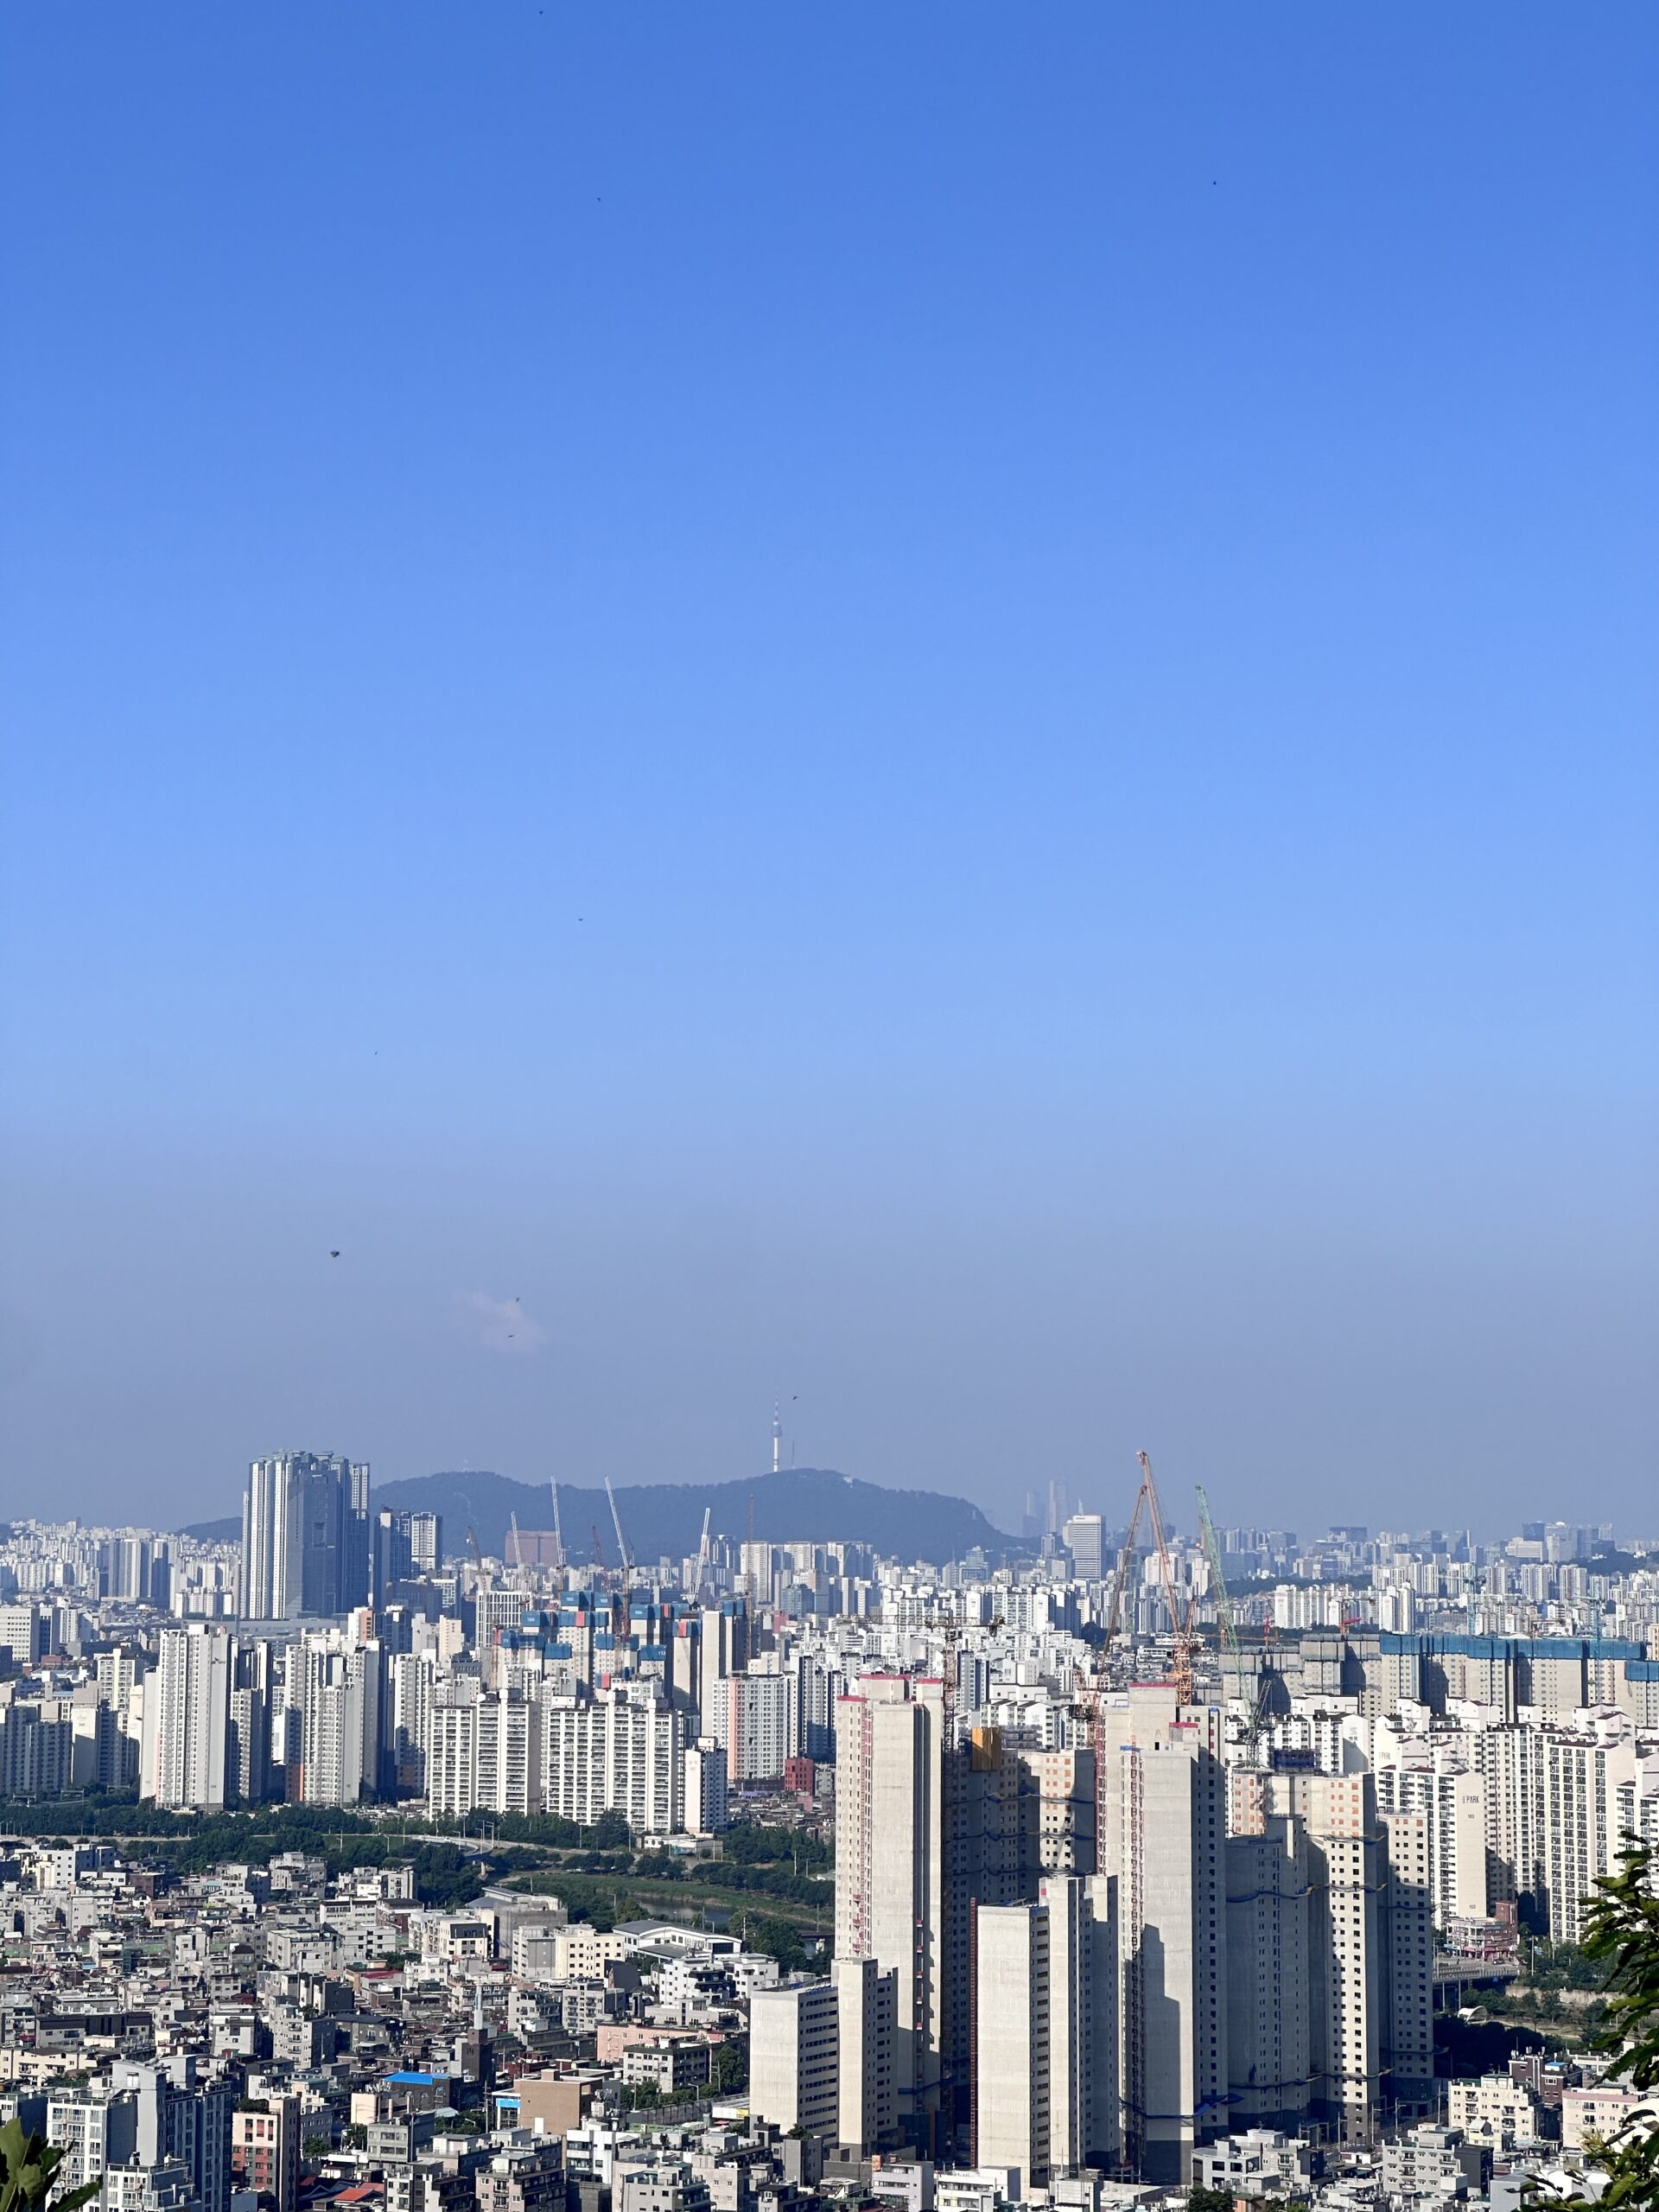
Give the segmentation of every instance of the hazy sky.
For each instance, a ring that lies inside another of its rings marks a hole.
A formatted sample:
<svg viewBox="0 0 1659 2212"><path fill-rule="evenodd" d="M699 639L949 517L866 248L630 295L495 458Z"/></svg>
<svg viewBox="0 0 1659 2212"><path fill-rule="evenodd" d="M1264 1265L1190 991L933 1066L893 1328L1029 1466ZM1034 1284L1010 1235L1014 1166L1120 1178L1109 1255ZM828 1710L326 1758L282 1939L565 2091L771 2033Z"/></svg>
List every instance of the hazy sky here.
<svg viewBox="0 0 1659 2212"><path fill-rule="evenodd" d="M801 1461L968 1492L1007 1524L1050 1475L1120 1511L1144 1444L1184 1524L1197 1478L1223 1521L1502 1526L1547 1513L1659 1529L1656 1456L1656 521L1659 510L1659 16L1649 4L721 4L15 0L0 16L0 702L3 709L4 1423L0 1509L175 1520L232 1509L249 1455L296 1443L366 1456L385 1480L467 1462L528 1477L725 1478L764 1465L774 1394Z"/></svg>

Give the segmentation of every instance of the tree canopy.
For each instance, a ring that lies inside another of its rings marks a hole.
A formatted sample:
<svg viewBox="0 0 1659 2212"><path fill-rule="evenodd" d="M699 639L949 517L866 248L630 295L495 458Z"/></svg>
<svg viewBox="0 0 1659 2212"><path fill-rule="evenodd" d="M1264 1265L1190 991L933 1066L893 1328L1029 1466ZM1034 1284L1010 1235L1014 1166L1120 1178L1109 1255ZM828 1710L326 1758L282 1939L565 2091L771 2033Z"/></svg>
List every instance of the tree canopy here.
<svg viewBox="0 0 1659 2212"><path fill-rule="evenodd" d="M1602 1968L1607 1996L1603 2024L1591 2047L1610 2062L1608 2071L1641 2100L1611 2135L1588 2145L1588 2162L1607 2177L1605 2189L1594 2201L1582 2195L1538 2200L1550 2212L1585 2212L1593 2201L1606 2212L1659 2212L1659 2108L1653 2098L1659 2083L1659 1857L1650 1845L1632 1840L1624 1851L1618 1872L1598 1881L1598 1895L1587 1916L1583 1949Z"/></svg>

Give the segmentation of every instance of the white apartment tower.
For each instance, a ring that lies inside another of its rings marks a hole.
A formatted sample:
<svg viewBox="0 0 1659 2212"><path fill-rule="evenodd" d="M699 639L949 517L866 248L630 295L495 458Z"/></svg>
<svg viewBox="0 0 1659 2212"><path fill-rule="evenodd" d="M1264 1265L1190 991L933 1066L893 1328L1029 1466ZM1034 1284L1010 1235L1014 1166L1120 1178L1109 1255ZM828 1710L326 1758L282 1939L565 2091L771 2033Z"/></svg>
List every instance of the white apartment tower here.
<svg viewBox="0 0 1659 2212"><path fill-rule="evenodd" d="M1231 1770L1228 1926L1229 2049L1232 2125L1270 2126L1291 2133L1314 2121L1350 2142L1370 2139L1382 2119L1432 2114L1433 1913L1428 1815L1419 1812L1378 1814L1374 1776Z"/></svg>
<svg viewBox="0 0 1659 2212"><path fill-rule="evenodd" d="M1421 1813L1382 1814L1386 1872L1383 1891L1386 1981L1382 2003L1382 2086L1384 2101L1397 2123L1409 2117L1433 2119L1438 2109L1433 2076L1434 1864L1430 1820Z"/></svg>
<svg viewBox="0 0 1659 2212"><path fill-rule="evenodd" d="M1268 1805L1274 1810L1296 1814L1305 1828L1309 1889L1310 2078L1314 2114L1349 2139L1368 2139L1374 2127L1382 2093L1384 1981L1381 1904L1387 1860L1371 1777L1286 1773L1268 1777Z"/></svg>
<svg viewBox="0 0 1659 2212"><path fill-rule="evenodd" d="M201 1624L161 1631L156 1667L145 1681L142 1751L143 1793L167 1809L221 1810L226 1802L232 1644L227 1632Z"/></svg>
<svg viewBox="0 0 1659 2212"><path fill-rule="evenodd" d="M433 1708L435 1662L428 1653L391 1654L386 1662L385 1750L390 1781L394 1789L424 1796L427 1784L427 1748Z"/></svg>
<svg viewBox="0 0 1659 2212"><path fill-rule="evenodd" d="M789 1751L791 1679L779 1673L747 1670L730 1675L723 1685L728 1703L725 1736L730 1782L737 1783L781 1780Z"/></svg>
<svg viewBox="0 0 1659 2212"><path fill-rule="evenodd" d="M1597 1878L1615 1872L1623 1840L1618 1827L1621 1788L1636 1781L1637 1764L1633 1740L1608 1743L1565 1731L1546 1731L1542 1757L1541 1858L1551 1940L1573 1943L1582 1942L1586 1912L1593 1899Z"/></svg>
<svg viewBox="0 0 1659 2212"><path fill-rule="evenodd" d="M1109 2163L1116 2151L1116 1944L1109 1879L1060 1876L1042 1882L1038 1903L982 1907L975 1915L973 2164L976 2166L1017 2170L1021 2200L1059 2175Z"/></svg>
<svg viewBox="0 0 1659 2212"><path fill-rule="evenodd" d="M429 1715L424 1754L427 1794L432 1815L440 1818L462 1818L474 1808L476 1787L478 1717L480 1700L435 1704Z"/></svg>
<svg viewBox="0 0 1659 2212"><path fill-rule="evenodd" d="M1377 1769L1376 1778L1379 1809L1385 1815L1408 1812L1423 1815L1427 1823L1429 1884L1436 1924L1443 1928L1453 1918L1484 1918L1490 1908L1487 1862L1489 1820L1486 1777L1459 1767L1443 1770L1389 1764Z"/></svg>
<svg viewBox="0 0 1659 2212"><path fill-rule="evenodd" d="M772 1989L755 1989L751 1999L749 2107L753 2114L785 2132L795 2129L835 2137L838 2113L838 1995L834 1983L826 1979L790 1983Z"/></svg>
<svg viewBox="0 0 1659 2212"><path fill-rule="evenodd" d="M537 1701L511 1695L489 1697L433 1707L428 1726L428 1795L435 1815L461 1818L476 1809L531 1815L543 1809L542 1763L544 1738L543 1715Z"/></svg>
<svg viewBox="0 0 1659 2212"><path fill-rule="evenodd" d="M353 1804L378 1783L381 1648L376 1641L350 1644L333 1631L302 1637L290 1649L289 1698L300 1714L301 1791L304 1802L327 1805Z"/></svg>
<svg viewBox="0 0 1659 2212"><path fill-rule="evenodd" d="M683 1724L681 1713L668 1707L609 1692L590 1703L557 1696L543 1700L543 1788L545 1810L590 1827L607 1811L620 1811L636 1834L669 1834L683 1827Z"/></svg>
<svg viewBox="0 0 1659 2212"><path fill-rule="evenodd" d="M837 1702L836 1953L837 1961L874 1961L880 1973L894 1976L894 2089L898 2126L913 2140L926 2141L939 2101L943 2012L941 1982L944 1942L944 1685L938 1681L868 1675Z"/></svg>
<svg viewBox="0 0 1659 2212"><path fill-rule="evenodd" d="M896 1974L881 1971L874 1959L836 1957L830 1971L837 2003L837 2101L835 2132L838 2141L866 2154L893 2141L897 2124L894 2068Z"/></svg>
<svg viewBox="0 0 1659 2212"><path fill-rule="evenodd" d="M1188 2184L1194 2146L1224 2128L1228 2075L1225 1962L1224 1778L1206 1726L1179 1716L1173 1687L1155 1684L1131 1690L1127 1743L1097 1745L1101 1804L1100 1867L1116 1882L1120 2062L1118 2094L1125 2153L1134 2170L1147 2181Z"/></svg>

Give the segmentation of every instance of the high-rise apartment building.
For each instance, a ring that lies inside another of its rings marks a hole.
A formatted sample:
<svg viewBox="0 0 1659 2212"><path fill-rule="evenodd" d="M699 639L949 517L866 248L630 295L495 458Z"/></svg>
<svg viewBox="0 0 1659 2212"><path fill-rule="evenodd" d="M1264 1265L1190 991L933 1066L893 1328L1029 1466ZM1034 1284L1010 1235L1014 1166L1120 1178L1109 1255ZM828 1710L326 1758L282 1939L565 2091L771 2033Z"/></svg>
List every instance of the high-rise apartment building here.
<svg viewBox="0 0 1659 2212"><path fill-rule="evenodd" d="M73 1785L75 1742L72 1711L66 1700L43 1700L0 1708L0 1791L9 1797L61 1796Z"/></svg>
<svg viewBox="0 0 1659 2212"><path fill-rule="evenodd" d="M170 1538L124 1531L106 1540L99 1548L99 1589L106 1599L166 1606L169 1593Z"/></svg>
<svg viewBox="0 0 1659 2212"><path fill-rule="evenodd" d="M1443 1927L1458 1918L1483 1919L1489 1911L1487 1783L1483 1774L1459 1767L1441 1769L1391 1764L1378 1768L1376 1779L1379 1809L1384 1815L1409 1812L1423 1815L1427 1824L1429 1884L1437 1925Z"/></svg>
<svg viewBox="0 0 1659 2212"><path fill-rule="evenodd" d="M724 1684L728 1702L726 1739L729 1779L734 1785L780 1780L790 1751L791 1679L775 1672L746 1671L731 1675Z"/></svg>
<svg viewBox="0 0 1659 2212"><path fill-rule="evenodd" d="M222 1810L235 1786L228 1756L232 1644L227 1631L202 1624L161 1631L156 1669L145 1679L140 1792L167 1809Z"/></svg>
<svg viewBox="0 0 1659 2212"><path fill-rule="evenodd" d="M35 1664L45 1652L45 1626L40 1607L31 1602L25 1600L0 1605L0 1649L7 1651L14 1666L21 1668Z"/></svg>
<svg viewBox="0 0 1659 2212"><path fill-rule="evenodd" d="M1058 1877L1041 1882L1038 1902L978 1908L975 1918L972 2156L975 2166L1017 2171L1020 2200L1048 2187L1054 2176L1111 2163L1116 2150L1116 1936L1109 1878Z"/></svg>
<svg viewBox="0 0 1659 2212"><path fill-rule="evenodd" d="M703 1738L687 1748L683 1756L683 1822L687 1833L696 1835L712 1835L721 1832L728 1824L728 1778L727 1753L712 1738Z"/></svg>
<svg viewBox="0 0 1659 2212"><path fill-rule="evenodd" d="M1623 1840L1618 1832L1620 1786L1634 1781L1637 1766L1634 1741L1610 1744L1570 1732L1547 1732L1543 1741L1541 1851L1551 1940L1577 1944L1583 1940L1586 1912L1594 1898L1596 1879L1614 1871Z"/></svg>
<svg viewBox="0 0 1659 2212"><path fill-rule="evenodd" d="M351 1804L376 1788L380 1770L381 1650L377 1641L349 1643L337 1630L303 1635L290 1649L288 1698L290 1707L297 1706L300 1723L300 1794L305 1803Z"/></svg>
<svg viewBox="0 0 1659 2212"><path fill-rule="evenodd" d="M232 2125L237 2096L233 2087L219 2084L197 2087L192 2082L184 2087L175 2086L162 2103L162 2141L164 2155L181 2163L191 2177L193 2196L203 2212L229 2212L232 2171ZM175 2071L190 2064L188 2059L175 2058L168 2063Z"/></svg>
<svg viewBox="0 0 1659 2212"><path fill-rule="evenodd" d="M834 1756L836 1705L847 1687L844 1673L817 1656L804 1653L797 1656L791 1671L791 1702L789 1716L789 1755L827 1760Z"/></svg>
<svg viewBox="0 0 1659 2212"><path fill-rule="evenodd" d="M1422 1813L1379 1814L1374 1775L1234 1770L1230 1777L1228 1932L1230 2073L1239 2117L1288 2129L1313 2122L1349 2141L1370 2140L1382 2120L1432 2110L1433 1912L1427 1815Z"/></svg>
<svg viewBox="0 0 1659 2212"><path fill-rule="evenodd" d="M1268 1804L1299 1817L1305 1829L1309 1887L1310 2075L1313 2114L1346 2139L1364 2139L1373 2130L1382 2096L1385 1989L1383 1926L1380 1916L1387 1855L1370 1777L1283 1773L1268 1777Z"/></svg>
<svg viewBox="0 0 1659 2212"><path fill-rule="evenodd" d="M894 2140L898 2124L895 2064L897 1974L882 1970L874 1958L836 1956L830 1970L837 2003L837 2111L836 2132L839 2142L866 2154Z"/></svg>
<svg viewBox="0 0 1659 2212"><path fill-rule="evenodd" d="M1228 1835L1225 1853L1227 1885L1226 1955L1228 2006L1227 2033L1231 2128L1268 2127L1295 2135L1307 2124L1310 2100L1307 1854L1303 1825L1290 1815L1267 1813L1264 1789L1259 1789L1243 1815L1243 1831Z"/></svg>
<svg viewBox="0 0 1659 2212"><path fill-rule="evenodd" d="M664 1705L609 1692L591 1701L556 1695L543 1701L543 1788L545 1810L591 1827L607 1811L621 1812L636 1834L671 1834L683 1827L683 1722L681 1713Z"/></svg>
<svg viewBox="0 0 1659 2212"><path fill-rule="evenodd" d="M864 1675L836 1703L836 1959L869 1958L894 1979L893 2084L899 2136L935 2157L965 2151L972 2103L976 1910L1033 1901L1044 1875L1095 1872L1095 1757L1088 1749L1044 1753L1014 1745L995 1727L969 1727L948 1745L945 1686L938 1679Z"/></svg>
<svg viewBox="0 0 1659 2212"><path fill-rule="evenodd" d="M944 1944L944 1700L942 1682L895 1675L868 1675L837 1702L836 1956L838 1961L874 1960L880 1973L894 1976L893 2088L898 2127L914 2142L931 2145L939 2104L944 2017L942 1976Z"/></svg>
<svg viewBox="0 0 1659 2212"><path fill-rule="evenodd" d="M525 1591L510 1588L479 1588L474 1593L474 1643L480 1651L486 1650L495 1641L500 1630L518 1630L532 1601Z"/></svg>
<svg viewBox="0 0 1659 2212"><path fill-rule="evenodd" d="M384 1697L382 1794L390 1796L397 1794L426 1795L428 1781L427 1750L434 1700L435 1662L430 1655L407 1652L391 1655L386 1659Z"/></svg>
<svg viewBox="0 0 1659 2212"><path fill-rule="evenodd" d="M1385 2115L1398 2124L1408 2119L1431 2120L1439 2111L1433 2076L1433 1991L1434 1932L1433 1869L1429 1819L1421 1813L1382 1814L1386 1869L1382 1897L1385 1985L1382 2007L1382 2069Z"/></svg>
<svg viewBox="0 0 1659 2212"><path fill-rule="evenodd" d="M785 2131L798 2130L835 2137L838 2113L838 1994L834 1982L826 1979L793 1981L772 1989L757 1989L751 1999L749 2107L753 2115Z"/></svg>
<svg viewBox="0 0 1659 2212"><path fill-rule="evenodd" d="M724 1745L728 1715L726 1680L746 1668L749 1656L749 1612L741 1598L702 1609L699 1643L696 1702L701 1716L701 1731Z"/></svg>
<svg viewBox="0 0 1659 2212"><path fill-rule="evenodd" d="M772 1546L764 1541L746 1541L740 1548L739 1580L744 1594L752 1607L770 1605L774 1600L776 1580L777 1554Z"/></svg>
<svg viewBox="0 0 1659 2212"><path fill-rule="evenodd" d="M509 1694L434 1707L429 1719L429 1793L434 1815L460 1818L476 1809L525 1815L543 1809L542 1762L544 1736L542 1712L535 1700Z"/></svg>
<svg viewBox="0 0 1659 2212"><path fill-rule="evenodd" d="M1205 1725L1179 1715L1173 1687L1153 1685L1131 1691L1124 1744L1100 1744L1100 1869L1116 1881L1120 2064L1118 2094L1125 2151L1133 2169L1149 2181L1189 2183L1194 2146L1224 2127L1228 2081L1225 1988L1224 1780Z"/></svg>
<svg viewBox="0 0 1659 2212"><path fill-rule="evenodd" d="M277 1455L251 1462L244 1505L242 1610L245 1618L276 1620L340 1614L371 1599L370 1474L369 1466L334 1455L301 1452Z"/></svg>
<svg viewBox="0 0 1659 2212"><path fill-rule="evenodd" d="M229 1739L227 1747L226 1795L245 1804L259 1803L270 1795L270 1707L276 1674L272 1644L263 1639L233 1646L229 1695Z"/></svg>

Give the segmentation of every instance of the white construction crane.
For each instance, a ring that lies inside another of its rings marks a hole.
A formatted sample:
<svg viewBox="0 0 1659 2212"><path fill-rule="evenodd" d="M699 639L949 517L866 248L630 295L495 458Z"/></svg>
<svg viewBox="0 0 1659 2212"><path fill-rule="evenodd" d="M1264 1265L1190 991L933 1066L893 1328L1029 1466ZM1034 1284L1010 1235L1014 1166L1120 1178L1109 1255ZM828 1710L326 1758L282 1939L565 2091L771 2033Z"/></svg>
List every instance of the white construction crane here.
<svg viewBox="0 0 1659 2212"><path fill-rule="evenodd" d="M621 1562L623 1597L625 1610L631 1593L633 1573L633 1562L624 1533L611 1479L607 1475L605 1478L605 1487L609 1503Z"/></svg>

